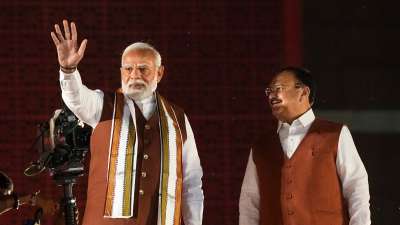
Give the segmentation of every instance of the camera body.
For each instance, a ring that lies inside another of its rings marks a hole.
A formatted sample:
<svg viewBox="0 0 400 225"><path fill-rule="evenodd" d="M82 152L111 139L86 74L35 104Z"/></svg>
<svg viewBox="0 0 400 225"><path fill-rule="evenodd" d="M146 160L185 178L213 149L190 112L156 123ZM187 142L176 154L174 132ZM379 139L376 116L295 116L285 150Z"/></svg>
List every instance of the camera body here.
<svg viewBox="0 0 400 225"><path fill-rule="evenodd" d="M47 166L51 172L57 175L79 175L83 173L84 169L83 161L89 149L90 137L92 129L87 125L80 121L69 109L65 107L56 118L54 122L54 130L50 129L50 131L54 134L53 138L55 146Z"/></svg>
<svg viewBox="0 0 400 225"><path fill-rule="evenodd" d="M57 109L54 113L53 117L47 122L41 123L39 127L39 133L37 141L34 146L36 147L40 155L38 160L32 163L24 172L26 176L34 176L40 173L45 169L49 169L51 175L56 176L55 179L61 176L76 177L82 175L84 171L84 165L83 163L86 155L89 150L90 139L92 128L82 122L65 106L63 109Z"/></svg>

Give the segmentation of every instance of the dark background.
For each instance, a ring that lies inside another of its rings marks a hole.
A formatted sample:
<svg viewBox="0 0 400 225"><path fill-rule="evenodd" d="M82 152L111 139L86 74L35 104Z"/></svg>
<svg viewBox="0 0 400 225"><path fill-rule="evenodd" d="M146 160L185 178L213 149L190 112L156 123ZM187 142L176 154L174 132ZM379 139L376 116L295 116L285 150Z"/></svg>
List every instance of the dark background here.
<svg viewBox="0 0 400 225"><path fill-rule="evenodd" d="M369 174L372 218L373 224L390 225L400 224L400 187L399 164L400 154L398 143L400 132L400 101L399 96L400 72L399 61L400 19L398 10L400 5L398 1L354 0L350 1L340 0L328 0L322 1L308 0L304 1L303 10L304 65L312 70L317 79L319 86L319 99L316 106L320 111L335 110L331 117L340 117L341 112L346 112L350 115L345 122L349 124L356 144Z"/></svg>
<svg viewBox="0 0 400 225"><path fill-rule="evenodd" d="M0 3L0 158L0 169L9 174L14 181L17 193L29 193L40 189L43 196L59 198L62 194L47 173L33 178L24 177L23 171L31 161L37 158L37 150L29 150L36 134L36 125L49 119L53 111L61 106L56 51L50 37L54 23L60 23L64 17L77 23L79 41L88 38L86 53L79 67L84 82L88 87L111 91L120 86L119 68L121 51L132 42L143 41L153 44L161 53L167 72L159 87L160 92L185 109L194 131L204 172L203 180L205 196L204 225L233 225L238 223L238 200L251 140L265 124L272 126L272 118L265 103L264 89L277 68L287 64L304 65L313 71L319 83L320 97L316 107L322 110L396 110L400 108L396 92L399 79L395 76L399 69L396 65L399 32L397 28L400 20L396 20L396 10L383 3L367 1L309 1L291 0L236 1L232 0L200 1L191 0L181 1L27 1L19 0ZM399 224L399 180L397 164L399 157L395 141L398 133L364 133L359 131L352 133L369 173L373 203L373 220L377 225ZM17 212L12 211L0 216L0 224L22 224L23 220L32 216L34 210L24 207ZM82 215L86 195L86 178L82 177L75 190ZM47 218L44 224L52 225L52 218Z"/></svg>

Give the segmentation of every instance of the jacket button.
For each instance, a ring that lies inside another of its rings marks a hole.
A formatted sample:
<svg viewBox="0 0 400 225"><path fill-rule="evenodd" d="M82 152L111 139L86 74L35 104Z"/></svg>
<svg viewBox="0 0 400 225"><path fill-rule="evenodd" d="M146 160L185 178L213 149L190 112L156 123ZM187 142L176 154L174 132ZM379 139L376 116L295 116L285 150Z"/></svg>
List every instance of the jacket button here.
<svg viewBox="0 0 400 225"><path fill-rule="evenodd" d="M293 215L294 213L294 211L290 210L288 210L288 215Z"/></svg>
<svg viewBox="0 0 400 225"><path fill-rule="evenodd" d="M146 123L145 128L146 130L150 130L151 126L147 124Z"/></svg>
<svg viewBox="0 0 400 225"><path fill-rule="evenodd" d="M144 179L147 175L146 172L142 172L141 175Z"/></svg>
<svg viewBox="0 0 400 225"><path fill-rule="evenodd" d="M287 184L289 184L293 183L293 180L289 179L288 181L287 179Z"/></svg>
<svg viewBox="0 0 400 225"><path fill-rule="evenodd" d="M146 154L144 154L143 157L143 159L147 160L148 158L149 160L149 156Z"/></svg>
<svg viewBox="0 0 400 225"><path fill-rule="evenodd" d="M286 199L292 199L293 198L293 194L287 194Z"/></svg>
<svg viewBox="0 0 400 225"><path fill-rule="evenodd" d="M140 188L139 193L140 195L144 195L144 191L141 189Z"/></svg>

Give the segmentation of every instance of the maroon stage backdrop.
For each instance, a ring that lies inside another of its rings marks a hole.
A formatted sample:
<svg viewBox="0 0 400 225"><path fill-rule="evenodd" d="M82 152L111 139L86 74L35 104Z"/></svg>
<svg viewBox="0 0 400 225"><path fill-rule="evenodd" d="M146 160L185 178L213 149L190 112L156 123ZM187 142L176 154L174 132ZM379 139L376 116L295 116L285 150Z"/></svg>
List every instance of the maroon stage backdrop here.
<svg viewBox="0 0 400 225"><path fill-rule="evenodd" d="M88 87L111 91L120 86L119 66L121 53L124 47L135 41L145 41L154 45L161 53L166 70L166 74L159 88L160 92L185 109L193 127L204 172L203 180L205 196L204 225L232 225L238 223L238 200L251 140L260 127L271 122L264 96L264 89L273 72L285 62L301 63L301 51L297 47L296 31L301 29L296 24L298 5L288 5L289 1L270 0L248 1L225 0L205 1L188 0L184 1L56 1L52 0L32 1L21 0L0 2L0 73L0 114L0 169L9 174L15 183L17 193L29 193L40 189L43 196L61 198L61 188L56 186L47 173L31 178L24 177L23 171L31 161L38 157L36 150L28 150L35 138L37 124L48 119L54 110L60 107L60 92L58 82L58 68L56 52L50 36L53 25L67 18L76 22L78 29L78 39L89 38L86 54L79 67L84 82ZM14 210L0 216L0 224L22 224L23 220L32 217L34 210L23 206L18 212ZM82 215L84 211L87 178L83 177L74 189ZM53 218L46 218L43 224L53 224ZM290 33L290 38L284 38L285 31ZM287 56L289 51L294 51L294 57ZM285 29L284 23L295 29ZM283 15L290 19L283 20Z"/></svg>

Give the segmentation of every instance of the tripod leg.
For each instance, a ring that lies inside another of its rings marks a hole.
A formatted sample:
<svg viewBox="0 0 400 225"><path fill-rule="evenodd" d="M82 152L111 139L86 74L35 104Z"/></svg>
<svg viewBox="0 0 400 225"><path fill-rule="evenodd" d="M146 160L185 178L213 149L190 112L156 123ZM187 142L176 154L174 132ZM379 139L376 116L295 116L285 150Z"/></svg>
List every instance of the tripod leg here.
<svg viewBox="0 0 400 225"><path fill-rule="evenodd" d="M73 184L71 183L66 183L68 184L64 184L64 194L63 203L65 219L65 224L68 225L77 225L76 216L77 207L76 204L76 200L73 196L72 189Z"/></svg>
<svg viewBox="0 0 400 225"><path fill-rule="evenodd" d="M77 225L76 220L76 216L75 211L76 213L76 208L75 199L64 199L64 206L65 224L68 225Z"/></svg>

